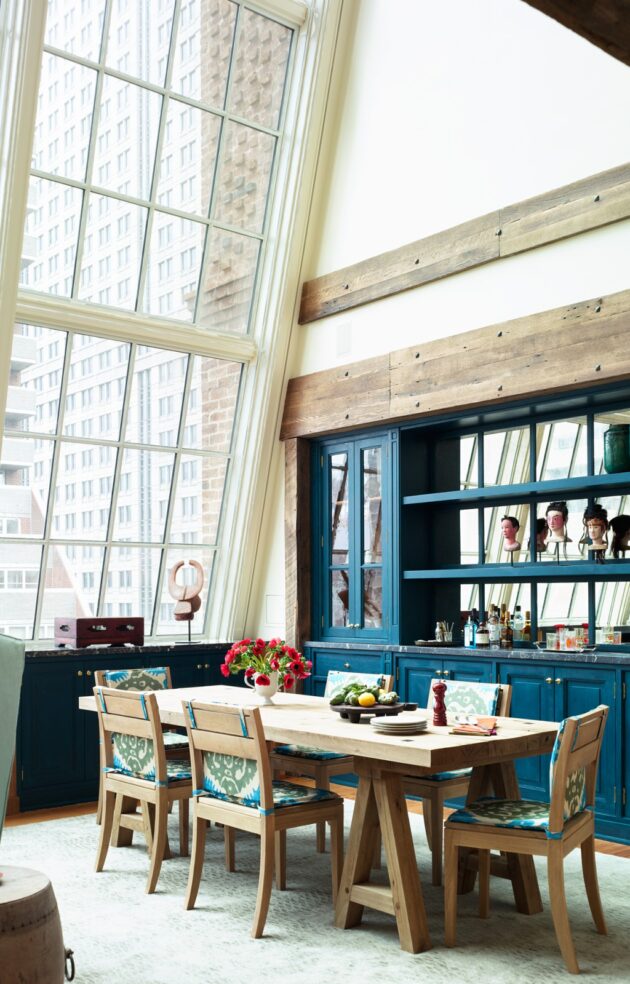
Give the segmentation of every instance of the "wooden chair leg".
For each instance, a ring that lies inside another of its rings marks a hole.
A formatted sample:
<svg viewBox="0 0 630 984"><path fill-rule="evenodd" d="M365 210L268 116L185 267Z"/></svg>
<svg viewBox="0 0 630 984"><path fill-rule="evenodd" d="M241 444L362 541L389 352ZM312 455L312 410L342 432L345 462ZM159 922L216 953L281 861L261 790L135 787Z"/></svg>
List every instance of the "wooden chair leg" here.
<svg viewBox="0 0 630 984"><path fill-rule="evenodd" d="M565 963L570 973L579 974L579 968L572 939L566 901L564 878L562 846L560 841L555 842L551 841L548 847L548 876L549 892L552 916L557 939Z"/></svg>
<svg viewBox="0 0 630 984"><path fill-rule="evenodd" d="M251 934L253 938L260 938L263 932L269 907L274 867L274 836L273 817L265 818L265 822L261 832L261 849L259 883L254 917Z"/></svg>
<svg viewBox="0 0 630 984"><path fill-rule="evenodd" d="M275 883L278 890L286 891L286 830L277 830L275 833Z"/></svg>
<svg viewBox="0 0 630 984"><path fill-rule="evenodd" d="M179 848L180 856L185 857L189 857L189 806L190 800L186 798L179 799Z"/></svg>
<svg viewBox="0 0 630 984"><path fill-rule="evenodd" d="M330 789L330 781L327 769L324 765L323 767L317 767L315 771L315 784L317 788L328 790ZM326 827L325 822L321 821L316 823L316 849L318 853L325 853Z"/></svg>
<svg viewBox="0 0 630 984"><path fill-rule="evenodd" d="M152 804L145 802L141 804L143 826L143 830L146 841L148 854L151 855L153 846L154 809Z"/></svg>
<svg viewBox="0 0 630 984"><path fill-rule="evenodd" d="M591 836L581 843L582 868L584 881L588 900L593 919L598 933L606 935L607 929L600 898L597 874L594 844L594 836Z"/></svg>
<svg viewBox="0 0 630 984"><path fill-rule="evenodd" d="M442 883L443 845L443 803L442 794L438 791L436 791L430 801L430 818L432 845L431 849L432 861L432 884L439 887Z"/></svg>
<svg viewBox="0 0 630 984"><path fill-rule="evenodd" d="M478 852L479 894L479 914L480 918L488 918L490 909L490 850L484 850L480 849Z"/></svg>
<svg viewBox="0 0 630 984"><path fill-rule="evenodd" d="M444 861L444 888L445 930L445 946L450 947L455 946L456 940L458 869L458 860L459 850L454 836L447 828L445 840Z"/></svg>
<svg viewBox="0 0 630 984"><path fill-rule="evenodd" d="M105 791L104 796L103 815L102 820L95 869L98 872L102 871L108 851L113 824L116 794L111 791Z"/></svg>
<svg viewBox="0 0 630 984"><path fill-rule="evenodd" d="M166 797L159 797L155 807L155 825L153 841L153 845L146 890L146 894L152 894L155 890L160 872L165 850L168 814L168 802Z"/></svg>
<svg viewBox="0 0 630 984"><path fill-rule="evenodd" d="M224 837L224 846L225 866L227 872L235 872L235 828L225 826L223 827Z"/></svg>
<svg viewBox="0 0 630 984"><path fill-rule="evenodd" d="M432 851L432 839L431 816L431 801L427 799L422 799L422 812L427 842L430 851Z"/></svg>
<svg viewBox="0 0 630 984"><path fill-rule="evenodd" d="M192 826L193 830L191 859L185 901L185 910L193 909L197 896L203 867L207 824L207 819L197 816L197 809L195 805L193 813L193 821Z"/></svg>
<svg viewBox="0 0 630 984"><path fill-rule="evenodd" d="M330 820L331 856L332 892L333 898L333 906L336 902L343 866L343 809L338 816ZM378 842L379 850L379 862L380 860L380 833Z"/></svg>
<svg viewBox="0 0 630 984"><path fill-rule="evenodd" d="M103 758L101 748L101 743L99 740L99 784L96 820L97 825L101 825L103 810L103 782L104 778L103 767Z"/></svg>

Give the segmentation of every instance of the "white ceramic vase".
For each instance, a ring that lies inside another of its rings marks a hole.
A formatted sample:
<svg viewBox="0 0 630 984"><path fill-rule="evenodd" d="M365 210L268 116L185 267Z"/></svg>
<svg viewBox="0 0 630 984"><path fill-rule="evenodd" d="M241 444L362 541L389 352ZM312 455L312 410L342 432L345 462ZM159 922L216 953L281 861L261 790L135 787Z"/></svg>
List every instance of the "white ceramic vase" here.
<svg viewBox="0 0 630 984"><path fill-rule="evenodd" d="M270 682L268 685L263 685L253 682L256 677L245 677L245 685L254 690L256 694L259 698L261 703L266 704L272 703L272 697L277 693L279 686L278 675L278 671L273 671L268 674Z"/></svg>

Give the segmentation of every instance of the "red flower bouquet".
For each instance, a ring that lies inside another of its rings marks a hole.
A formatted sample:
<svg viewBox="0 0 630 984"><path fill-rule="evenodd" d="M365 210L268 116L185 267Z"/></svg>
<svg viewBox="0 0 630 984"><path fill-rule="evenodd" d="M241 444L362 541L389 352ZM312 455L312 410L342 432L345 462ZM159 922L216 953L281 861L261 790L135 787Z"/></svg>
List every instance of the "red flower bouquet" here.
<svg viewBox="0 0 630 984"><path fill-rule="evenodd" d="M254 640L247 638L233 644L226 654L224 661L220 668L224 677L243 671L246 677L259 686L269 686L272 673L277 672L279 685L288 690L293 688L297 679L304 679L310 675L312 663L294 648L287 645L284 641L276 638L266 641L260 638Z"/></svg>

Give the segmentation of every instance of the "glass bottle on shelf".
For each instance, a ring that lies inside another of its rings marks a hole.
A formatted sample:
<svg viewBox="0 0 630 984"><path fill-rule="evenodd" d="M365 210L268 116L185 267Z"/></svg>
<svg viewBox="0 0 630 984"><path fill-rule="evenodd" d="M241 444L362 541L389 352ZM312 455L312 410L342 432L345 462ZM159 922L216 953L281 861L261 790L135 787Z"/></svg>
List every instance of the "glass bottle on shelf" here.
<svg viewBox="0 0 630 984"><path fill-rule="evenodd" d="M467 648L474 648L475 646L476 625L472 618L472 614L469 612L468 619L464 626L464 646Z"/></svg>
<svg viewBox="0 0 630 984"><path fill-rule="evenodd" d="M522 637L522 642L531 642L531 615L529 611L525 611L525 620L523 628Z"/></svg>
<svg viewBox="0 0 630 984"><path fill-rule="evenodd" d="M503 616L501 625L500 648L502 649L511 649L513 644L513 632L509 612L506 608L504 618Z"/></svg>
<svg viewBox="0 0 630 984"><path fill-rule="evenodd" d="M488 620L488 626L489 644L490 648L498 649L500 645L500 623L498 613L498 609L493 604Z"/></svg>
<svg viewBox="0 0 630 984"><path fill-rule="evenodd" d="M521 642L523 637L524 619L522 614L520 605L516 605L512 623L513 633L513 642Z"/></svg>
<svg viewBox="0 0 630 984"><path fill-rule="evenodd" d="M476 648L489 648L489 634L487 624L485 620L482 620L479 625L476 635Z"/></svg>

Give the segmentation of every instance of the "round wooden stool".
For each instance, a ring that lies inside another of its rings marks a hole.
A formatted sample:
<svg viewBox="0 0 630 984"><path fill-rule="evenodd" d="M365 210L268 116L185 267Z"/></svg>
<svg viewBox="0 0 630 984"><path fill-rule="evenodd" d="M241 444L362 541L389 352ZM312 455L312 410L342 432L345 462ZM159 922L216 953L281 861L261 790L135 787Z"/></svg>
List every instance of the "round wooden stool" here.
<svg viewBox="0 0 630 984"><path fill-rule="evenodd" d="M64 948L60 918L54 893L48 877L40 872L24 868L4 867L4 876L0 886L0 982L7 984L64 984Z"/></svg>

